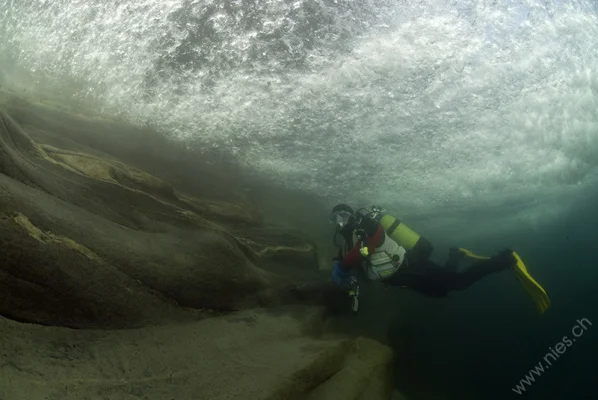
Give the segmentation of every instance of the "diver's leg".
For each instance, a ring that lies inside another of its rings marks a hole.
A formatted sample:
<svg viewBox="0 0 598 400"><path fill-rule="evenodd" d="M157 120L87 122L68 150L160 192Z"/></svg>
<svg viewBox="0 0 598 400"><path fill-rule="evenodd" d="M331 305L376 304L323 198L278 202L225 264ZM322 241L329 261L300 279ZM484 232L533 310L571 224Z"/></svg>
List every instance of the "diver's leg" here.
<svg viewBox="0 0 598 400"><path fill-rule="evenodd" d="M479 280L491 274L505 270L514 265L516 261L510 250L505 250L498 255L490 259L477 262L462 272L457 272L448 268L444 268L437 265L430 261L424 262L414 266L410 265L398 271L385 282L392 285L408 287L421 293L429 296L440 297L446 296L450 290L464 290Z"/></svg>
<svg viewBox="0 0 598 400"><path fill-rule="evenodd" d="M489 275L508 269L516 264L517 261L513 255L512 250L506 249L495 256L487 260L479 261L473 264L465 270L457 274L459 277L454 278L451 284L450 290L464 290L479 280Z"/></svg>
<svg viewBox="0 0 598 400"><path fill-rule="evenodd" d="M445 268L447 268L450 270L457 272L458 270L459 263L465 256L465 254L461 252L458 248L454 247L453 247L449 249L449 255L447 260L445 264Z"/></svg>
<svg viewBox="0 0 598 400"><path fill-rule="evenodd" d="M412 262L407 266L400 269L388 279L383 282L395 286L406 287L431 297L443 297L447 295L448 291L448 286L447 282L452 279L447 279L449 275L455 275L455 273L445 268L439 266L428 260L426 260L416 264Z"/></svg>

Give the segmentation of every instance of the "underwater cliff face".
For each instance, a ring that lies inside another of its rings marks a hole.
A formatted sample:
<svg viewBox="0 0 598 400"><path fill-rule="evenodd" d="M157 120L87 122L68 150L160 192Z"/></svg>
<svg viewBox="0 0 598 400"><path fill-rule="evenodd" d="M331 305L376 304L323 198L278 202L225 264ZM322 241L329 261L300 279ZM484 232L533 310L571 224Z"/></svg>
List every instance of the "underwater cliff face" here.
<svg viewBox="0 0 598 400"><path fill-rule="evenodd" d="M260 211L231 183L240 179L231 175L226 180L223 169L202 167L202 162L195 162L191 180L183 159L194 155L178 148L179 160L171 160L177 145L165 139L160 146L135 143L141 133L148 144L152 132L142 133L122 124L71 115L11 97L2 111L1 140L3 259L1 269L11 284L4 289L14 294L4 296L2 313L15 319L46 324L86 327L133 326L163 320L178 305L195 309L229 311L261 303L260 294L291 283L318 282L317 254L313 244L262 224ZM166 171L165 176L179 176L177 187L136 167L150 164L155 171ZM227 188L229 201L209 199L219 195L218 185ZM279 265L285 265L289 272L285 277ZM139 155L127 156L132 149Z"/></svg>
<svg viewBox="0 0 598 400"><path fill-rule="evenodd" d="M193 169L205 182L190 181L185 185L184 159L193 155L168 141L137 143L139 128L62 112L7 95L3 100L0 117L0 310L2 370L0 397L14 399L51 398L71 399L104 398L124 399L133 396L149 399L175 398L246 399L326 399L344 391L353 399L388 399L392 386L390 378L392 350L370 339L320 338L326 313L348 305L343 292L320 279L314 244L262 223L260 213L243 194L230 187L223 201L223 193L205 183L228 185L239 177L225 178L223 169L208 168L204 162L194 162ZM179 178L176 186L139 168L150 160L153 168ZM146 130L142 136L146 141L156 134ZM134 148L137 156L122 157Z"/></svg>

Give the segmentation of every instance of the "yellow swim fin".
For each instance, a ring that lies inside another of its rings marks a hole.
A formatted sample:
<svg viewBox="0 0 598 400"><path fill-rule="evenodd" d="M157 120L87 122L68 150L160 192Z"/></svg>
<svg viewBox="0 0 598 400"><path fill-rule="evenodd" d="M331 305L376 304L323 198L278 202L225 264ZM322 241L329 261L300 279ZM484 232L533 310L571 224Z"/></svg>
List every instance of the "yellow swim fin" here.
<svg viewBox="0 0 598 400"><path fill-rule="evenodd" d="M517 279L520 281L525 291L531 298L540 314L542 314L550 307L551 303L547 294L543 287L530 275L521 258L516 252L512 252L517 262L512 270ZM483 260L490 259L490 257L482 256L476 254L464 248L459 248L458 250L468 257L475 260Z"/></svg>
<svg viewBox="0 0 598 400"><path fill-rule="evenodd" d="M462 248L458 248L458 250L468 257L475 260L485 260L490 259L490 257L482 256L475 254L472 252L466 249Z"/></svg>
<svg viewBox="0 0 598 400"><path fill-rule="evenodd" d="M550 306L551 302L545 290L529 273L519 255L514 251L513 254L517 261L516 265L513 269L513 272L535 304L540 314L543 314Z"/></svg>

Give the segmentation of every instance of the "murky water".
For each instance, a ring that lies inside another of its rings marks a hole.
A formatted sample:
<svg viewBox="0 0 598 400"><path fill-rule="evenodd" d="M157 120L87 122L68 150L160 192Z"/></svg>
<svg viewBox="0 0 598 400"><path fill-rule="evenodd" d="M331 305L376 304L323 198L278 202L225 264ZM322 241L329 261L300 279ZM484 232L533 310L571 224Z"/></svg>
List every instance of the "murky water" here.
<svg viewBox="0 0 598 400"><path fill-rule="evenodd" d="M530 221L557 212L594 182L598 169L598 21L595 2L485 1L476 2L358 1L305 0L289 1L94 0L20 1L0 0L0 41L5 84L98 104L104 113L119 113L139 123L150 123L207 148L226 148L236 159L283 183L338 201L379 203L403 213L437 214L448 208L465 212L492 207L515 209ZM18 79L24 71L32 79Z"/></svg>

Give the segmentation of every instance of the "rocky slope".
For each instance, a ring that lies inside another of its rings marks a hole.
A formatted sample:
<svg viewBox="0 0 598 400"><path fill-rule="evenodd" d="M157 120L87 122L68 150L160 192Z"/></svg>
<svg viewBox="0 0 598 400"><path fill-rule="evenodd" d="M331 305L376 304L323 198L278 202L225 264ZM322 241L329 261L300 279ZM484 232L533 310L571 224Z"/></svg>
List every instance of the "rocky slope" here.
<svg viewBox="0 0 598 400"><path fill-rule="evenodd" d="M390 394L389 367L392 359L388 348L367 339L332 338L321 331L328 314L346 306L344 293L324 282L318 274L316 246L302 239L263 225L260 213L243 191L242 184L232 167L220 167L217 158L202 157L147 130L61 111L54 105L41 105L4 95L0 104L0 313L0 399L361 399L387 399Z"/></svg>

